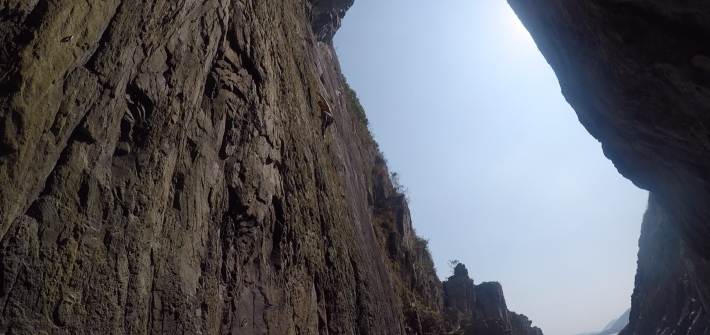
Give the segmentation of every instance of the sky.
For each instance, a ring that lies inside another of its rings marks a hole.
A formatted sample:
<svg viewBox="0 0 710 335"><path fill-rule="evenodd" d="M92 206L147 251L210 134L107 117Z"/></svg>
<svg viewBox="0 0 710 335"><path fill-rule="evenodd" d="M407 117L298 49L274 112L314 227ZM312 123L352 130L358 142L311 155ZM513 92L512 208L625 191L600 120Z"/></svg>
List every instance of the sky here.
<svg viewBox="0 0 710 335"><path fill-rule="evenodd" d="M373 134L388 159L390 170L400 173L400 182L408 188L413 222L419 234L428 239L440 279L451 275L448 260L461 260L476 283L495 280L501 282L509 309L526 315L548 335L568 335L599 330L629 308L634 279L642 214L646 208L647 194L622 177L603 154L600 143L587 133L562 95L555 75L536 47L532 39L504 0L357 0L346 15L334 41L344 73L367 112Z"/></svg>

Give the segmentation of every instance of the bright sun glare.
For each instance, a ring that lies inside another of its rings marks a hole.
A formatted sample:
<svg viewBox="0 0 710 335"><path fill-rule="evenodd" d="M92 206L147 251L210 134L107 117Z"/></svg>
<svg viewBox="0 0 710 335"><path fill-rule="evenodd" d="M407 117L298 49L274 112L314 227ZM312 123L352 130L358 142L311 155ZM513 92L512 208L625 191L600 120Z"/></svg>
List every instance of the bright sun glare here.
<svg viewBox="0 0 710 335"><path fill-rule="evenodd" d="M510 7L506 4L503 12L504 20L506 28L513 37L520 41L532 42L532 39L524 25L521 22L517 16Z"/></svg>

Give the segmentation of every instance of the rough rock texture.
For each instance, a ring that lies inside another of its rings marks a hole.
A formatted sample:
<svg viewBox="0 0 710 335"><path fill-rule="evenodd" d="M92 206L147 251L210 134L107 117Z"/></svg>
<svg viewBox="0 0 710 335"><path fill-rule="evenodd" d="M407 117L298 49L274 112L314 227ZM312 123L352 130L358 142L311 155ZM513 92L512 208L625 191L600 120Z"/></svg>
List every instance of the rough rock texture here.
<svg viewBox="0 0 710 335"><path fill-rule="evenodd" d="M355 0L308 0L307 4L309 5L310 20L313 31L318 40L323 41L330 42L341 25L341 20L345 15L347 10L351 7Z"/></svg>
<svg viewBox="0 0 710 335"><path fill-rule="evenodd" d="M374 216L375 231L380 247L387 252L390 268L395 279L395 289L401 300L405 322L405 333L410 334L441 334L444 330L444 319L442 314L443 304L443 291L442 284L436 274L433 261L427 245L427 241L416 235L412 222L405 194L393 184L383 156L378 152L372 172L373 183L372 196Z"/></svg>
<svg viewBox="0 0 710 335"><path fill-rule="evenodd" d="M325 42L339 22L327 23L320 17L342 12L353 1L301 1L161 0L51 1L1 0L0 13L0 199L0 333L15 334L404 334L403 314L385 252L377 246L369 203L375 148L364 144L344 105L342 79L332 46ZM335 108L336 122L325 140L320 136L319 110L313 109L316 90L324 93Z"/></svg>
<svg viewBox="0 0 710 335"><path fill-rule="evenodd" d="M678 334L699 335L710 334L710 329L707 325L706 314L698 294L697 285L707 283L693 283L687 266L693 264L694 251L685 246L679 235L671 225L668 217L652 195L649 200L648 210L644 216L639 244L638 267L632 299L632 307L628 326L619 334L624 335L645 335Z"/></svg>
<svg viewBox="0 0 710 335"><path fill-rule="evenodd" d="M458 263L454 269L454 275L448 278L443 284L443 288L445 296L445 307L454 312L446 313L452 315L459 314L453 319L457 319L456 324L462 319L472 320L476 318L476 289L473 280L469 277L468 272L464 264Z"/></svg>
<svg viewBox="0 0 710 335"><path fill-rule="evenodd" d="M469 276L464 264L459 263L454 269L454 274L443 283L444 293L444 302L447 325L454 334L463 335L543 335L539 328L531 326L532 322L524 315L508 311L500 282L485 282L475 286L473 281Z"/></svg>
<svg viewBox="0 0 710 335"><path fill-rule="evenodd" d="M510 324L510 319L509 314L503 293L502 286L497 282L485 282L475 286L477 317L483 319L497 319L502 320L505 324Z"/></svg>
<svg viewBox="0 0 710 335"><path fill-rule="evenodd" d="M660 305L664 299L678 299L685 295L686 301L672 303L673 309L683 306L700 311L697 300L701 302L703 312L710 308L710 274L707 263L710 258L710 100L710 48L707 43L710 32L710 2L694 0L507 0L533 37L539 49L558 76L562 92L588 131L601 142L605 155L613 161L619 172L640 187L653 192L654 200L667 218L669 245L683 245L668 251L659 244L641 241L639 272L631 315L632 320L653 309L659 309L652 315L663 315L668 306ZM660 319L643 319L642 334L671 325ZM657 287L669 287L675 283L667 298L654 291ZM664 257L648 261L641 258L654 252ZM691 331L690 324L676 329L679 334ZM682 261L687 271L681 271L671 263ZM696 286L694 299L687 285ZM681 240L675 241L670 236L672 231ZM657 275L646 277L647 270ZM660 238L647 231L646 236Z"/></svg>

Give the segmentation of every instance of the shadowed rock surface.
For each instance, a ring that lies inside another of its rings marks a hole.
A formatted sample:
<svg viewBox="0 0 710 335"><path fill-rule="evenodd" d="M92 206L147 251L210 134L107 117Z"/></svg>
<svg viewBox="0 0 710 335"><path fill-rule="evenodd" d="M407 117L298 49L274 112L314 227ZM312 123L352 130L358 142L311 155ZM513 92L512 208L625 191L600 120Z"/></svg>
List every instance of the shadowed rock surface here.
<svg viewBox="0 0 710 335"><path fill-rule="evenodd" d="M673 229L666 214L652 195L649 199L648 209L644 216L639 243L638 267L632 299L632 307L628 326L619 334L623 335L660 334L680 334L697 335L710 334L710 330L707 326L706 313L699 295L697 283L693 283L689 267L693 267L706 264L691 249L687 248L677 232Z"/></svg>
<svg viewBox="0 0 710 335"><path fill-rule="evenodd" d="M710 3L705 1L641 0L507 0L514 10L557 75L562 92L589 133L601 142L604 152L622 175L653 194L640 242L639 261L631 313L631 322L624 334L671 334L662 331L674 330L676 334L696 333L704 328L685 321L691 312L706 324L710 305L710 274L707 263L710 258L710 134L710 48L707 43L710 32ZM661 212L664 219L654 218Z"/></svg>
<svg viewBox="0 0 710 335"><path fill-rule="evenodd" d="M710 50L705 42L710 34L710 4L703 1L643 0L601 0L579 1L549 0L508 0L510 4L533 37L538 47L558 76L562 92L588 131L602 143L605 155L613 161L619 172L637 185L654 193L685 241L703 257L710 257L710 156L710 134L706 128L710 121L707 109L710 104Z"/></svg>

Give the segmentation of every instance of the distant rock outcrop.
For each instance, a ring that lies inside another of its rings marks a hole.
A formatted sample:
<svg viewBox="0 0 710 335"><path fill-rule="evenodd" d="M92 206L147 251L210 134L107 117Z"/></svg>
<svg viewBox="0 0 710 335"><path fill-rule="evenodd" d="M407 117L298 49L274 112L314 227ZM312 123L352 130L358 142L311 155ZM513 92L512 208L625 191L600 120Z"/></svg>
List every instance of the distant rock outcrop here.
<svg viewBox="0 0 710 335"><path fill-rule="evenodd" d="M628 323L629 319L630 309L627 309L622 315L621 317L611 320L604 328L601 332L597 333L593 333L593 335L608 335L615 334L622 330Z"/></svg>
<svg viewBox="0 0 710 335"><path fill-rule="evenodd" d="M603 331L611 329L618 320L619 319L614 319L610 321L603 329Z"/></svg>
<svg viewBox="0 0 710 335"><path fill-rule="evenodd" d="M617 320L616 318L616 320L609 329L609 330L613 330L620 331L629 323L630 309L629 307Z"/></svg>
<svg viewBox="0 0 710 335"><path fill-rule="evenodd" d="M521 335L544 335L541 329L532 325L532 321L526 316L522 314L518 314L514 312L510 312L511 325L514 331L514 334Z"/></svg>
<svg viewBox="0 0 710 335"><path fill-rule="evenodd" d="M543 335L542 331L537 327L532 327L532 322L524 315L508 311L501 284L497 282L486 282L476 285L468 275L468 271L464 264L459 263L454 270L454 274L443 283L445 313L447 317L447 329L458 335Z"/></svg>
<svg viewBox="0 0 710 335"><path fill-rule="evenodd" d="M474 282L468 275L468 271L463 264L459 263L454 270L454 275L443 282L444 300L444 305L449 316L450 321L457 324L462 320L473 320L476 316L476 295Z"/></svg>

